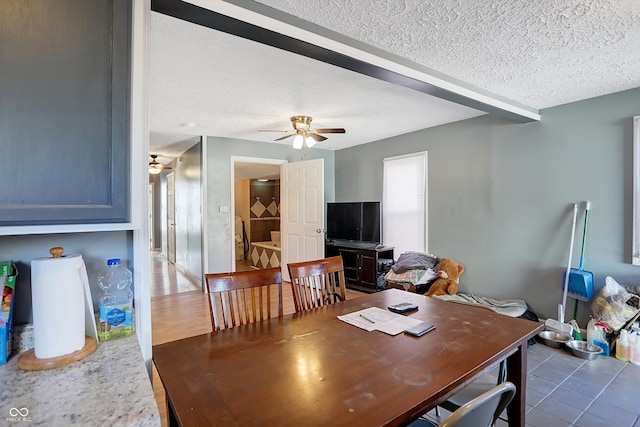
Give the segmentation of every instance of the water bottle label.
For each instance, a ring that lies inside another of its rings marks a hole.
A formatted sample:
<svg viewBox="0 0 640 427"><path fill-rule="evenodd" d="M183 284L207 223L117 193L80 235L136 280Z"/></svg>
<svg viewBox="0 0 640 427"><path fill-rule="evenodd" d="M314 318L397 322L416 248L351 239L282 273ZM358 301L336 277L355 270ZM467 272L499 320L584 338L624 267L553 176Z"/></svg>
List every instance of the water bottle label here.
<svg viewBox="0 0 640 427"><path fill-rule="evenodd" d="M99 316L101 322L104 322L111 327L132 327L133 325L132 313L130 304L122 304L118 305L100 305L99 309L100 313Z"/></svg>
<svg viewBox="0 0 640 427"><path fill-rule="evenodd" d="M124 311L119 309L120 308L115 308L113 309L107 313L107 321L113 326L117 326L122 323L125 319L125 313Z"/></svg>

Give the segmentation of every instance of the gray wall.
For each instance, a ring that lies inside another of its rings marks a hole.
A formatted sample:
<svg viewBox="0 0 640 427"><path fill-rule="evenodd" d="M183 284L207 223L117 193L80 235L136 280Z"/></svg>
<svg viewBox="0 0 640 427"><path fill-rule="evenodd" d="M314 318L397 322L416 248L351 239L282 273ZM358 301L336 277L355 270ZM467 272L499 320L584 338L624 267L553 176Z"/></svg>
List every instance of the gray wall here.
<svg viewBox="0 0 640 427"><path fill-rule="evenodd" d="M202 225L202 144L198 143L182 154L174 163L175 168L176 240L176 264L186 270L198 279L202 279L202 238L203 234Z"/></svg>
<svg viewBox="0 0 640 427"><path fill-rule="evenodd" d="M149 183L153 185L153 201L151 206L153 219L153 249L158 250L162 248L162 223L161 219L162 207L162 193L161 176L160 174L156 175L149 174Z"/></svg>
<svg viewBox="0 0 640 427"><path fill-rule="evenodd" d="M295 150L290 145L280 144L267 144L260 142L213 137L207 137L206 141L205 160L204 165L207 169L207 216L205 220L208 228L207 242L209 273L232 271L231 246L232 242L231 197L231 156L256 157L270 159L281 159L293 162L323 158L325 170L325 202L334 200L335 189L334 178L334 152L315 148L310 150ZM221 213L217 211L220 206L229 207L229 213Z"/></svg>
<svg viewBox="0 0 640 427"><path fill-rule="evenodd" d="M640 283L640 269L630 264L632 221L632 117L640 113L640 88L543 110L541 123L518 124L489 116L485 116L429 129L336 152L336 201L382 199L382 160L386 157L426 150L428 154L429 251L439 256L452 258L464 264L466 269L461 278L460 291L501 299L523 298L540 317L556 317L561 295L562 275L567 265L571 223L570 202L592 200L587 241L585 269L595 274L596 290L603 286L605 277L609 274L622 284L636 285ZM580 211L573 265L577 267L583 215ZM582 302L577 317L584 327L590 308ZM568 317L572 315L573 303L570 299Z"/></svg>
<svg viewBox="0 0 640 427"><path fill-rule="evenodd" d="M123 265L132 270L133 253L131 243L132 239L131 232L126 231L106 232L9 236L0 236L0 260L11 260L15 262L19 273L17 279L13 318L14 324L30 323L32 321L30 268L32 259L50 256L49 249L56 246L62 246L65 250L65 254L81 254L86 266L95 310L102 292L97 283L98 276L106 267L106 260L112 258L121 258Z"/></svg>

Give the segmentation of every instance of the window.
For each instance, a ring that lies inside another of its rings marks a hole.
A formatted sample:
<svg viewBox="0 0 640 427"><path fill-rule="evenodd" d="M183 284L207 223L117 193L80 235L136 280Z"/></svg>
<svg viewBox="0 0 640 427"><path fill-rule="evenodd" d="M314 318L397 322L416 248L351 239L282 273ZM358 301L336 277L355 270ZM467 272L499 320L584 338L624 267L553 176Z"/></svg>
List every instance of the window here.
<svg viewBox="0 0 640 427"><path fill-rule="evenodd" d="M428 252L427 225L427 152L421 152L384 159L383 182L383 241L385 245L395 247L396 258L402 253L408 251Z"/></svg>
<svg viewBox="0 0 640 427"><path fill-rule="evenodd" d="M633 163L633 232L632 263L636 265L640 265L640 115L633 118Z"/></svg>

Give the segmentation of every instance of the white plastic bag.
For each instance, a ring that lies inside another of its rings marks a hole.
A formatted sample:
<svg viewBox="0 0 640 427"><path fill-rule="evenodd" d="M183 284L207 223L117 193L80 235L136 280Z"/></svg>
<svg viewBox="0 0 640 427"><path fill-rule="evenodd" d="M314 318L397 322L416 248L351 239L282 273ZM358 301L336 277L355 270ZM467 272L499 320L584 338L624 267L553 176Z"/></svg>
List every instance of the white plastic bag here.
<svg viewBox="0 0 640 427"><path fill-rule="evenodd" d="M609 326L613 332L618 332L633 316L640 311L637 307L640 301L640 296L627 292L625 288L619 284L611 277L607 276L605 280L605 285L593 300L591 306L594 317L598 323L603 323ZM630 304L630 302L635 302L635 306Z"/></svg>

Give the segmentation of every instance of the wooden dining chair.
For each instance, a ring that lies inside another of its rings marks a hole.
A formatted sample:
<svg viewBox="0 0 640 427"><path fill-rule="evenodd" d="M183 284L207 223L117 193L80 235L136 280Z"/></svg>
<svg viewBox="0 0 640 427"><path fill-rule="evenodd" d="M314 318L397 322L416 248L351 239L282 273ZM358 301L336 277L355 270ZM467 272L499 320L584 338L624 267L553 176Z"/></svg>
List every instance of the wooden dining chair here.
<svg viewBox="0 0 640 427"><path fill-rule="evenodd" d="M287 265L293 290L294 303L296 312L308 310L341 301L346 300L346 293L343 261L341 256L332 257L317 260L292 263Z"/></svg>
<svg viewBox="0 0 640 427"><path fill-rule="evenodd" d="M280 268L267 269L238 272L211 274L205 274L206 289L209 295L209 301L212 325L213 331L224 329L268 319L274 317L275 311L272 306L272 291L275 286L277 305L277 317L283 316L282 274Z"/></svg>

